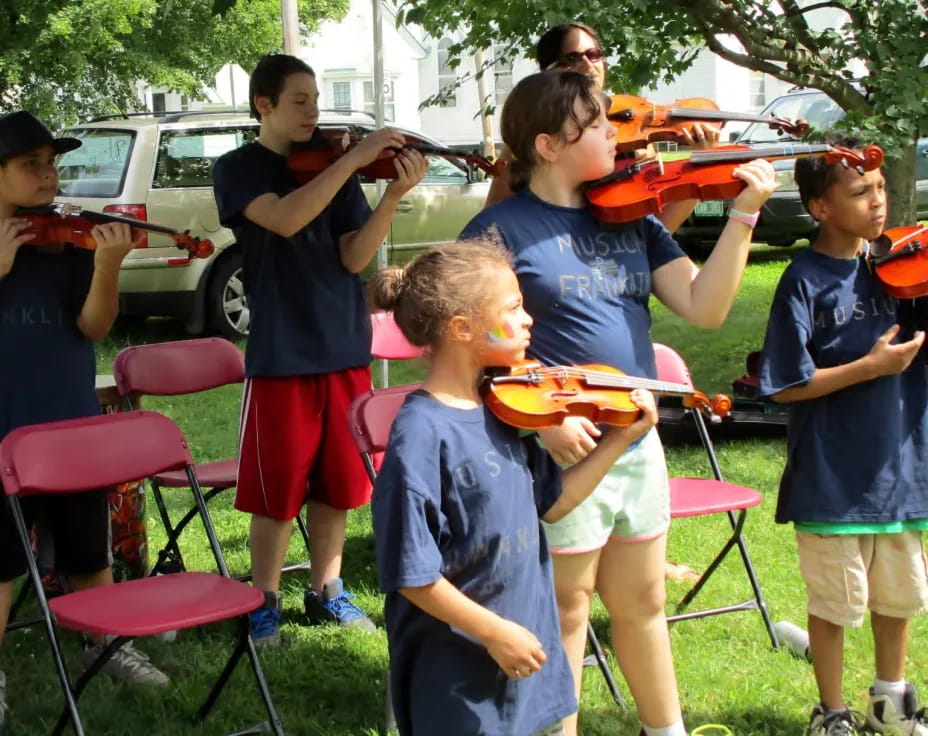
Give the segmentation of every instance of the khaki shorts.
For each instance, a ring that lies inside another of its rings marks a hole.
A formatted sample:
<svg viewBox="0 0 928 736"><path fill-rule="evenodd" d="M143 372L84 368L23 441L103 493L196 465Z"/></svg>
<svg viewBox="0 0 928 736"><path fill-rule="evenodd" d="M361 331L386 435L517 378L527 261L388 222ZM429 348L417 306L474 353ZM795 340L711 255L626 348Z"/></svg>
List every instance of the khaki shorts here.
<svg viewBox="0 0 928 736"><path fill-rule="evenodd" d="M548 545L551 552L557 554L578 554L603 548L611 535L628 542L643 541L661 536L667 531L670 521L669 482L663 448L656 430L652 429L639 443L620 457L590 497L556 523L544 525Z"/></svg>
<svg viewBox="0 0 928 736"><path fill-rule="evenodd" d="M808 613L839 626L856 628L862 624L867 609L884 616L909 619L928 610L928 573L921 531L907 531L899 533L855 535L847 534L825 535L796 531L801 574L807 587Z"/></svg>

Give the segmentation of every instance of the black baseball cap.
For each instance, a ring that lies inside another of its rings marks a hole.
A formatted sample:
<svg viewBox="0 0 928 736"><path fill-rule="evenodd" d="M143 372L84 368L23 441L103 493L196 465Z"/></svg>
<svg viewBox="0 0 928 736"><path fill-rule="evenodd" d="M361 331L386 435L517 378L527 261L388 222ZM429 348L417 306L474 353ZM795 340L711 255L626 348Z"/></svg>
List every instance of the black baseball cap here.
<svg viewBox="0 0 928 736"><path fill-rule="evenodd" d="M55 152L59 154L76 149L83 144L79 139L68 137L55 138L51 132L44 124L28 111L22 110L0 116L0 161L4 161L10 158L27 153L45 145L51 145Z"/></svg>

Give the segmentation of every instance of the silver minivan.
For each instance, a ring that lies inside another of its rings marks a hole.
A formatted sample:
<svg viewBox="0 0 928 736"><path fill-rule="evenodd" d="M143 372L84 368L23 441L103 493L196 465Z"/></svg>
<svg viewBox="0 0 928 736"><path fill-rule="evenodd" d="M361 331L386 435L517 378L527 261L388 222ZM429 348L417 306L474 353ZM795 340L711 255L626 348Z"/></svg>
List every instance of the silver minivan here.
<svg viewBox="0 0 928 736"><path fill-rule="evenodd" d="M81 139L83 146L61 156L59 202L75 204L85 209L127 215L210 239L216 248L210 259L196 259L177 249L167 236L148 233L145 247L133 250L123 263L119 281L121 314L176 317L184 320L191 335L211 329L233 339L248 333L249 314L241 278L241 252L231 231L220 225L212 188L212 165L222 154L256 138L259 124L246 113L183 112L167 114L145 114L107 117L71 127L63 134ZM435 243L453 241L467 222L482 208L489 185L460 161L430 155L426 178L401 200L391 226L388 244L389 252L422 248ZM323 111L319 126L349 125L373 130L370 115ZM374 181L363 181L364 192L373 206L377 196ZM442 145L416 133L430 145Z"/></svg>

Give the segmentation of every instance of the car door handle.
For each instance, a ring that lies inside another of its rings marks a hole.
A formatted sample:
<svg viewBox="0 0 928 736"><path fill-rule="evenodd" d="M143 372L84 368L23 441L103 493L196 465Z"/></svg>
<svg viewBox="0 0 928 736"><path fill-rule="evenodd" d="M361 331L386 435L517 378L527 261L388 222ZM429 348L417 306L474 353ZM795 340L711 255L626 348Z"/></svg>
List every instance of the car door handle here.
<svg viewBox="0 0 928 736"><path fill-rule="evenodd" d="M396 212L405 213L413 211L413 204L408 200L400 200L396 208Z"/></svg>

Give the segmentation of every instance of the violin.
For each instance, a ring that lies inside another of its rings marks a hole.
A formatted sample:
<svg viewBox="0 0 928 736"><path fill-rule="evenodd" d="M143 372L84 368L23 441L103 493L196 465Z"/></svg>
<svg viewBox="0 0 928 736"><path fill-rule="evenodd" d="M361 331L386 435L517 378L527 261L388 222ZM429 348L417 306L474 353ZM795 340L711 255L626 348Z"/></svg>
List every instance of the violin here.
<svg viewBox="0 0 928 736"><path fill-rule="evenodd" d="M630 392L636 388L645 388L655 393L683 397L683 406L702 410L717 422L731 410L731 399L721 394L711 398L687 385L630 376L610 366L596 365L547 367L537 362L527 361L509 369L508 373L496 375L489 373L484 380L483 395L488 408L502 421L518 428L533 430L559 425L569 416L585 417L593 422L625 427L637 421L641 410L631 401Z"/></svg>
<svg viewBox="0 0 928 736"><path fill-rule="evenodd" d="M644 98L632 95L611 95L611 107L606 115L616 129L617 152L626 152L645 147L649 143L660 141L679 141L683 130L697 120L714 122L737 121L765 123L772 129L780 130L798 138L809 132L809 124L803 120L792 121L776 116L721 111L713 100L701 97L680 99L669 105L657 105Z"/></svg>
<svg viewBox="0 0 928 736"><path fill-rule="evenodd" d="M746 187L745 182L733 176L732 172L742 163L759 158L770 160L816 156L824 156L828 162L854 168L860 173L878 168L883 163L883 151L878 146L868 145L861 154L849 149L823 144L776 144L763 146L730 145L692 153L689 158L665 162L659 156L636 162L618 161L613 174L589 184L586 195L591 211L598 220L613 223L629 222L653 214L659 214L668 202L690 199L711 200L732 199Z"/></svg>
<svg viewBox="0 0 928 736"><path fill-rule="evenodd" d="M310 141L289 154L287 164L297 183L303 184L319 174L348 152L361 141L368 131L360 126L317 127ZM434 155L446 158L460 160L476 166L491 176L497 175L497 167L490 160L476 152L466 153L449 148L436 146L403 131L403 135L407 142L404 148L417 151L425 155ZM393 160L400 149L389 148L384 150L376 160L358 169L359 175L376 179L395 179L397 175Z"/></svg>
<svg viewBox="0 0 928 736"><path fill-rule="evenodd" d="M888 294L900 299L910 299L928 295L928 228L922 225L890 228L875 240L871 242L867 260L873 269L877 279Z"/></svg>
<svg viewBox="0 0 928 736"><path fill-rule="evenodd" d="M91 232L96 225L107 223L123 223L129 225L134 236L140 231L159 233L168 236L180 250L187 250L191 257L200 258L207 258L214 252L214 247L210 240L191 235L189 231L183 232L169 227L127 217L91 211L69 205L57 207L53 206L36 210L22 210L16 214L30 221L31 225L27 232L35 233L35 238L27 243L31 245L46 245L59 243L90 250L96 250L97 243Z"/></svg>

